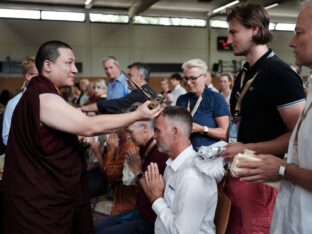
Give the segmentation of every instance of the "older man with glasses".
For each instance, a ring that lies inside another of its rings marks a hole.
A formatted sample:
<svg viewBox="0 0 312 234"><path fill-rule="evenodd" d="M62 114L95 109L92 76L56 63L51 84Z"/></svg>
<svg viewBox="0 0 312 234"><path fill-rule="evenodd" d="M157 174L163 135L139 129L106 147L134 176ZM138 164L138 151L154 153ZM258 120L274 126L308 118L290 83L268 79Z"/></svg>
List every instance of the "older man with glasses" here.
<svg viewBox="0 0 312 234"><path fill-rule="evenodd" d="M186 88L188 93L180 96L177 101L177 106L181 106L187 108L191 113L193 121L191 140L194 149L196 150L201 146L207 146L226 138L226 133L229 123L229 116L230 114L226 103L222 95L212 90L205 86L205 78L210 75L206 63L200 59L193 59L186 62L182 65L184 80Z"/></svg>

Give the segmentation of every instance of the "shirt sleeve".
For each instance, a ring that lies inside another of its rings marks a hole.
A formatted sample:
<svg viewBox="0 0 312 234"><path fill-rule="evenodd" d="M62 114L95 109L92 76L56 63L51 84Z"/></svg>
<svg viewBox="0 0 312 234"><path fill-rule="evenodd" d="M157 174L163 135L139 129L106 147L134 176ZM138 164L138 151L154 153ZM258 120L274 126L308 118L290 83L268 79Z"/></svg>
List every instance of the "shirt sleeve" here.
<svg viewBox="0 0 312 234"><path fill-rule="evenodd" d="M302 80L287 64L274 62L272 65L272 85L274 86L273 93L271 94L274 99L274 103L277 109L282 109L305 101L305 97Z"/></svg>
<svg viewBox="0 0 312 234"><path fill-rule="evenodd" d="M217 93L215 93L214 104L213 108L214 110L214 117L227 116L231 115L227 104L224 98L221 94Z"/></svg>
<svg viewBox="0 0 312 234"><path fill-rule="evenodd" d="M16 106L16 104L13 105L13 103L9 102L5 111L3 119L3 125L2 134L3 144L6 145L7 145L11 123L13 113Z"/></svg>
<svg viewBox="0 0 312 234"><path fill-rule="evenodd" d="M138 102L143 103L145 100L144 96L136 90L134 91L133 91L126 96L118 99L113 99L107 100L103 99L99 99L97 103L97 107L100 113L119 113L123 111L124 109L128 108L133 104L136 102Z"/></svg>
<svg viewBox="0 0 312 234"><path fill-rule="evenodd" d="M168 191L168 196L174 196L174 203L172 207L169 206L164 198L159 198L152 204L152 208L157 215L163 225L168 233L190 234L199 233L199 230L204 218L210 210L213 220L214 213L214 209L209 209L209 205L215 207L217 200L217 191L206 192L207 188L199 178L189 176L184 178L179 182L179 186L176 191Z"/></svg>

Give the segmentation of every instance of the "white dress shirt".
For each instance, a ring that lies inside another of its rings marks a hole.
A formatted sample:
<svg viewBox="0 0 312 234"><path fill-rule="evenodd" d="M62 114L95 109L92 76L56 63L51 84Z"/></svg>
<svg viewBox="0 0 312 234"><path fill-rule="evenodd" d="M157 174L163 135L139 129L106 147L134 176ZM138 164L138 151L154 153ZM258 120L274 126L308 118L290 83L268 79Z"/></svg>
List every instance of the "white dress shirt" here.
<svg viewBox="0 0 312 234"><path fill-rule="evenodd" d="M185 94L186 92L186 90L179 84L169 93L168 94L169 98L171 102L171 105L174 106L176 105L176 102L179 96Z"/></svg>
<svg viewBox="0 0 312 234"><path fill-rule="evenodd" d="M213 222L218 198L217 189L217 185L215 179L200 172L196 167L194 163L194 157L197 155L190 144L175 160L168 159L166 168L164 174L165 186L164 197L156 200L152 205L153 210L158 215L155 224L155 234L202 234L215 233L215 226Z"/></svg>
<svg viewBox="0 0 312 234"><path fill-rule="evenodd" d="M12 118L14 110L15 110L16 106L21 98L22 96L22 95L26 89L25 87L24 91L21 92L11 99L9 101L7 104L4 115L3 121L2 138L4 145L7 145L11 123Z"/></svg>
<svg viewBox="0 0 312 234"><path fill-rule="evenodd" d="M312 227L311 223L312 219L312 192L287 180L282 180L276 203L270 232L273 234L312 234ZM294 130L290 139L288 151L287 163L296 165L301 168L312 170L312 159L311 155L312 149L311 139L312 125L312 109L307 114L305 119L303 120L298 133L298 147L294 143L295 136L298 127L298 123ZM309 88L306 106L304 112L306 112L307 108L312 102L312 79L309 78Z"/></svg>

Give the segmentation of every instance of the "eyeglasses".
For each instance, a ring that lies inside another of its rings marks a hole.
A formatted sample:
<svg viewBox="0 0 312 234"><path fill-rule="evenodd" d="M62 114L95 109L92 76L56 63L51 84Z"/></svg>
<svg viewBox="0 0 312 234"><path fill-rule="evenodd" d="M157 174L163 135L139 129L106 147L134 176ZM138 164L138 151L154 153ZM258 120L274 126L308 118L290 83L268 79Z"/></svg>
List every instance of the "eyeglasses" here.
<svg viewBox="0 0 312 234"><path fill-rule="evenodd" d="M183 80L187 83L189 81L195 81L200 77L206 74L202 74L196 77L183 77Z"/></svg>
<svg viewBox="0 0 312 234"><path fill-rule="evenodd" d="M94 86L94 89L102 89L104 87L98 86Z"/></svg>

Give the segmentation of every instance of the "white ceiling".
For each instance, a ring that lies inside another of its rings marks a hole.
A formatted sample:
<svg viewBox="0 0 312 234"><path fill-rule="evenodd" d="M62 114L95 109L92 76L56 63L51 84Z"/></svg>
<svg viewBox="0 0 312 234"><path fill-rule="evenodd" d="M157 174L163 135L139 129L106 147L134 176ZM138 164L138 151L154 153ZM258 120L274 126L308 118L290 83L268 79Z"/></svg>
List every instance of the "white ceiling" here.
<svg viewBox="0 0 312 234"><path fill-rule="evenodd" d="M209 16L213 10L225 4L234 1L232 0L155 0L93 0L91 4L91 10L95 10L104 12L129 13L129 9L138 3L142 8L142 4L148 5L148 2L155 2L146 10L141 13L141 15L156 15L177 16L192 17L205 18ZM43 9L52 8L59 10L60 9L85 9L84 0L2 0L0 3L0 7L6 6L10 7ZM284 21L289 21L294 22L297 15L302 6L308 0L248 0L248 2L256 2L266 6L279 1L279 6L268 10L269 13L272 18Z"/></svg>

